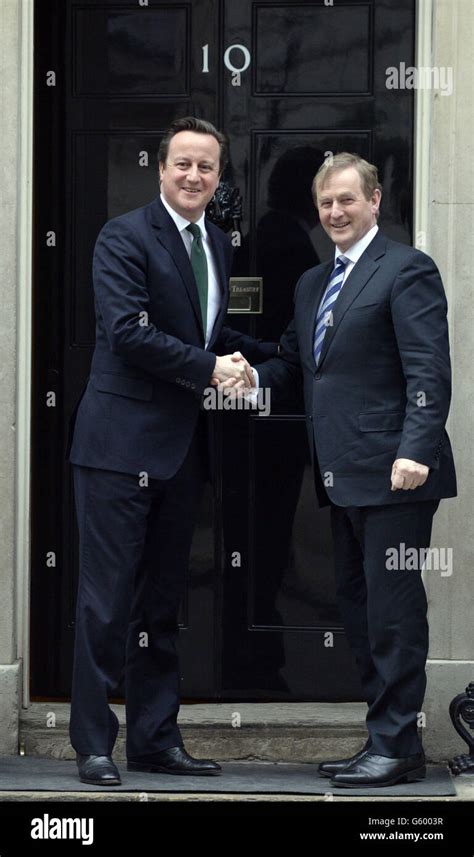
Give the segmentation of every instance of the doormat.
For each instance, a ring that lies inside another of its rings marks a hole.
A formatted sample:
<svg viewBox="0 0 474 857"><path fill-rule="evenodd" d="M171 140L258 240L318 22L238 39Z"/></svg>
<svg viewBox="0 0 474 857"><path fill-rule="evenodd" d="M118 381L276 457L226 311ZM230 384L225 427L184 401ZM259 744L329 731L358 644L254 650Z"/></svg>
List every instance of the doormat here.
<svg viewBox="0 0 474 857"><path fill-rule="evenodd" d="M106 787L93 786L79 782L75 761L36 757L5 756L0 758L0 792L17 791L52 792L123 792L184 793L281 794L360 796L390 795L399 797L408 796L418 797L455 796L456 792L453 780L447 766L428 766L426 779L418 782L381 788L351 789L331 787L329 779L317 775L318 764L301 764L250 762L222 762L223 773L219 776L181 776L126 771L126 763L117 763L122 779L122 786Z"/></svg>

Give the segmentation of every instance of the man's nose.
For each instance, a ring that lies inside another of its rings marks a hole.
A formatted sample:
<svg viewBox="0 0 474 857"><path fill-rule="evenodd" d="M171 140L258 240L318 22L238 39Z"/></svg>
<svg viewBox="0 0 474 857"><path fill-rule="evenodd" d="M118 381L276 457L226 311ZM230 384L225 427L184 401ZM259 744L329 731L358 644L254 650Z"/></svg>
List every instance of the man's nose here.
<svg viewBox="0 0 474 857"><path fill-rule="evenodd" d="M343 211L342 209L336 201L334 201L332 205L331 212L331 217L334 219L338 219L343 215Z"/></svg>
<svg viewBox="0 0 474 857"><path fill-rule="evenodd" d="M187 176L188 180L193 181L197 181L199 178L199 173L197 165L193 164L189 168L187 172Z"/></svg>

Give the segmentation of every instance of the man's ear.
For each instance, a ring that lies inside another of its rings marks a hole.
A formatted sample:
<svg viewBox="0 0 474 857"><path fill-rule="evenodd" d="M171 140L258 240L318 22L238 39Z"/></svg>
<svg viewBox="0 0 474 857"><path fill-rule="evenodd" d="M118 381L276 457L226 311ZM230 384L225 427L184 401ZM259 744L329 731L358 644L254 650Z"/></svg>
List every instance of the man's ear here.
<svg viewBox="0 0 474 857"><path fill-rule="evenodd" d="M160 180L162 179L163 169L164 171L164 166L163 162L159 162L159 172Z"/></svg>
<svg viewBox="0 0 474 857"><path fill-rule="evenodd" d="M381 191L377 188L376 188L373 193L372 200L372 205L376 206L374 213L375 213L380 210L381 196Z"/></svg>

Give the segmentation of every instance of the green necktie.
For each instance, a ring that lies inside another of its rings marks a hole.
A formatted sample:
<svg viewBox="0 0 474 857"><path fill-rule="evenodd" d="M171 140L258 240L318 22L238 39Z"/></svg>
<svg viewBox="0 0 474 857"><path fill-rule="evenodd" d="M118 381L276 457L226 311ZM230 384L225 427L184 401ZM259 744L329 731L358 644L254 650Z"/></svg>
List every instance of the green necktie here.
<svg viewBox="0 0 474 857"><path fill-rule="evenodd" d="M206 335L207 323L208 283L208 268L206 254L202 242L201 230L197 224L191 223L185 228L193 235L193 239L190 259L197 286L202 316L204 336Z"/></svg>

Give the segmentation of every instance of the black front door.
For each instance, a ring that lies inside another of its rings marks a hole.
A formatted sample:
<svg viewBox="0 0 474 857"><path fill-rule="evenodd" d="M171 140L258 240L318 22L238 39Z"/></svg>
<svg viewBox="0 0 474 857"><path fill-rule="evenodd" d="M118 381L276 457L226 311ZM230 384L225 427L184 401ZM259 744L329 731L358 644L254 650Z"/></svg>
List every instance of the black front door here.
<svg viewBox="0 0 474 857"><path fill-rule="evenodd" d="M242 215L235 239L234 275L263 277L263 311L260 315L230 314L229 324L268 340L277 340L291 317L293 289L301 272L329 256L332 249L318 222L310 192L311 178L328 153L344 150L357 152L378 164L384 192L381 226L393 237L410 243L412 225L413 98L411 90L386 89L386 70L401 63L413 64L414 0L351 2L256 2L252 0L135 1L43 0L35 5L35 233L32 586L32 695L39 698L69 695L77 569L77 540L70 468L65 458L68 421L88 375L94 339L93 297L90 270L94 241L105 220L150 201L158 192L157 150L162 133L174 117L192 114L208 119L229 133L232 159L224 179L242 196ZM359 688L335 604L328 512L316 507L300 396L297 390L265 416L245 413L220 413L216 454L220 463L215 484L206 488L197 526L180 622L184 698L358 699Z"/></svg>

